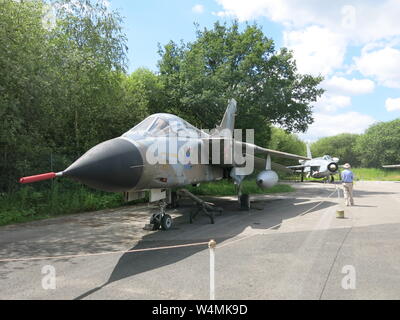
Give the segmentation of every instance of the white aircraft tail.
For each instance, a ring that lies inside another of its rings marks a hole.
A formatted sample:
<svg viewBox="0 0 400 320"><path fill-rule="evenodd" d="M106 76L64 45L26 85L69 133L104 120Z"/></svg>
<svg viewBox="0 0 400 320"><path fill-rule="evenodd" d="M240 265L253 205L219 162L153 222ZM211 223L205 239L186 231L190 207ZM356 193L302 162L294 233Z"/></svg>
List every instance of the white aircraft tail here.
<svg viewBox="0 0 400 320"><path fill-rule="evenodd" d="M229 130L232 135L234 130L236 112L237 108L237 103L235 99L230 99L228 103L228 105L222 120L220 124L217 128L218 132L222 133L222 131L227 131ZM224 129L228 129L228 130L224 130Z"/></svg>
<svg viewBox="0 0 400 320"><path fill-rule="evenodd" d="M306 144L307 152L307 157L311 159L312 159L312 155L310 145L310 143L308 143Z"/></svg>

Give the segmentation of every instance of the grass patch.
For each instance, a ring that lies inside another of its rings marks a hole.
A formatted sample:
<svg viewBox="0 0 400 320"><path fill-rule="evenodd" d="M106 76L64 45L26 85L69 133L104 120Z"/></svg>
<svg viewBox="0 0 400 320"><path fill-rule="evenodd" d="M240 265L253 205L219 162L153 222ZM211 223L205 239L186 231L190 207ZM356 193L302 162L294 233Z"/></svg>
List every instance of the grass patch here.
<svg viewBox="0 0 400 320"><path fill-rule="evenodd" d="M237 195L236 187L232 181L220 180L221 181L203 183L198 187L194 187L190 186L187 189L194 194L199 195L205 195L226 196ZM289 185L283 184L279 184L269 189L264 190L259 188L256 183L254 179L244 180L242 187L242 193L255 194L267 194L271 193L292 192L296 190Z"/></svg>
<svg viewBox="0 0 400 320"><path fill-rule="evenodd" d="M393 169L375 168L354 168L350 170L352 170L355 176L356 180L379 181L399 181L400 179L400 170Z"/></svg>
<svg viewBox="0 0 400 320"><path fill-rule="evenodd" d="M398 169L370 168L352 168L356 181L362 180L369 181L400 181L400 170ZM287 175L280 178L289 181L300 181L300 174L296 175ZM304 177L304 181L323 181L323 179L310 178ZM341 179L340 174L334 175L335 181L340 181Z"/></svg>
<svg viewBox="0 0 400 320"><path fill-rule="evenodd" d="M121 193L110 193L95 191L82 186L55 183L49 188L45 188L39 189L32 186L24 186L14 193L0 194L0 226L9 224L25 222L37 220L69 214L112 208L118 207L124 205L123 196Z"/></svg>
<svg viewBox="0 0 400 320"><path fill-rule="evenodd" d="M99 210L110 208L116 208L125 205L122 193L111 193L96 191L69 181L62 181L49 184L23 186L18 190L12 193L0 194L0 226L17 223L27 222L76 213ZM188 189L195 194L200 195L209 195L224 196L237 194L236 188L232 181L221 180L216 182L204 183L197 187L190 186ZM243 182L243 193L256 194L290 192L296 190L288 185L277 185L271 189L263 190L257 186L254 179L250 179ZM146 202L146 198L131 202L129 204Z"/></svg>

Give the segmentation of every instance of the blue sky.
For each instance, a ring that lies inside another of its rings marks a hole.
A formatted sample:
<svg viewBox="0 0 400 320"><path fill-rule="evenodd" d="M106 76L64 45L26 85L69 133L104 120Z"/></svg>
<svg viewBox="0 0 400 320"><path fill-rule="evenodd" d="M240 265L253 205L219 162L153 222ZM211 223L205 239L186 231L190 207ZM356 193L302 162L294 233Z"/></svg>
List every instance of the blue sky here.
<svg viewBox="0 0 400 320"><path fill-rule="evenodd" d="M129 72L141 66L157 71L158 52L158 43L163 45L171 41L190 41L195 39L194 21L202 27L211 27L215 21L230 21L237 18L241 24L255 21L261 26L265 34L274 40L277 48L284 46L293 50L300 72L316 75L321 74L326 78L322 85L327 91L314 107L315 122L301 138L311 140L344 132L361 133L369 126L377 121L388 121L400 117L400 18L400 0L386 0L378 3L373 0L347 0L327 1L305 0L301 2L289 0L203 0L153 0L143 1L111 0L111 9L118 9L125 18L125 31L128 37L129 55Z"/></svg>

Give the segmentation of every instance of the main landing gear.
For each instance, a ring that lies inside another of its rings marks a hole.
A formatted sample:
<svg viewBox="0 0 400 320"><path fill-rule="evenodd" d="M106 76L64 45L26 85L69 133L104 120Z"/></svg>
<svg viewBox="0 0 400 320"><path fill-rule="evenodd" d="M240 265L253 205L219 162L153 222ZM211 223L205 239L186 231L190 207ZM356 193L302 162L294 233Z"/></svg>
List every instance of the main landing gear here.
<svg viewBox="0 0 400 320"><path fill-rule="evenodd" d="M190 213L190 223L193 223L194 220L199 213L202 213L209 217L212 224L214 224L215 220L215 212L221 214L223 210L222 208L214 206L213 204L206 202L185 189L181 189L176 192L171 193L170 203L170 207L174 208L178 206L178 198L182 196L186 196L195 202L197 206L197 210ZM146 224L144 228L146 230L155 231L160 229L165 230L170 230L173 224L173 221L170 215L166 214L166 208L168 205L166 199L158 200L158 205L159 211L152 214L149 224ZM243 195L248 197L243 197L244 202L243 206L248 207L247 203L249 202L248 195Z"/></svg>
<svg viewBox="0 0 400 320"><path fill-rule="evenodd" d="M217 212L221 214L223 210L222 208L213 206L213 205L208 203L194 195L186 189L182 189L178 191L180 195L189 197L192 200L197 204L197 210L193 212L190 213L190 223L192 224L197 215L201 212L210 218L211 225L212 224L214 224L215 220L215 213L213 212Z"/></svg>

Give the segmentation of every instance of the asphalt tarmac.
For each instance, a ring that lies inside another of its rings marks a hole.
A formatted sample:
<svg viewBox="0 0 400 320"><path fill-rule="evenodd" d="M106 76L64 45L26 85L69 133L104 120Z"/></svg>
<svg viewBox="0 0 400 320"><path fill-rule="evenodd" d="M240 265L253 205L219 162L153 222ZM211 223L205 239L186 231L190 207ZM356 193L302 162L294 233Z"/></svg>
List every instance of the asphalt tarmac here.
<svg viewBox="0 0 400 320"><path fill-rule="evenodd" d="M189 224L188 213L194 208L185 200L179 209L168 210L174 219L174 228L168 231L147 231L142 229L155 209L150 206L130 206L119 209L80 214L4 227L0 227L0 259L28 259L21 261L0 261L0 299L209 299L210 252L206 244L181 247L214 239L218 242L215 254L215 299L400 299L400 182L357 182L355 186L355 206L345 208L343 198L338 198L337 185L310 182L292 184L298 191L286 194L254 196L251 211L240 211L236 198L226 197L209 199L225 210L213 226L206 216L199 215L193 224ZM345 219L338 219L335 212L340 209L345 209ZM28 260L34 258L64 256L56 259ZM143 251L125 252L139 249Z"/></svg>

